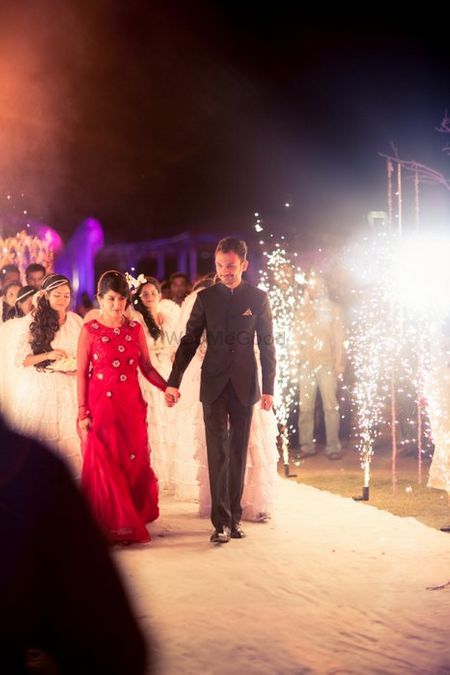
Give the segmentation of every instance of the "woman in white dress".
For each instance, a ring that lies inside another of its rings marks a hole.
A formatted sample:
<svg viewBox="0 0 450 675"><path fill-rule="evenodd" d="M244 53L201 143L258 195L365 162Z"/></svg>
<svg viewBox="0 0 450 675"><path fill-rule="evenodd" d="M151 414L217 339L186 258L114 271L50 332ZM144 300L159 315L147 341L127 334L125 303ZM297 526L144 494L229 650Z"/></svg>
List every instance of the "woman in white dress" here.
<svg viewBox="0 0 450 675"><path fill-rule="evenodd" d="M17 402L13 415L14 425L22 434L31 436L43 442L52 448L67 461L75 476L79 478L81 471L81 450L76 424L78 411L75 373L76 369L76 354L78 339L82 323L81 318L69 310L71 299L70 281L60 274L50 274L42 282L35 308L31 314L20 320L21 326L16 352L15 363L21 370L17 384Z"/></svg>
<svg viewBox="0 0 450 675"><path fill-rule="evenodd" d="M15 405L15 400L17 388L17 381L20 371L15 364L15 352L18 341L18 337L21 332L24 317L31 311L33 295L37 291L31 286L23 286L18 293L16 301L10 313L8 320L0 325L0 409L5 419L9 424L13 424L12 416Z"/></svg>
<svg viewBox="0 0 450 675"><path fill-rule="evenodd" d="M206 517L210 515L211 506L205 432L202 405L199 400L201 367L206 350L206 340L204 336L184 375L180 388L180 399L173 409L175 417L174 440L173 482L176 498L185 501L197 501L199 505L199 514ZM268 411L262 410L259 403L254 406L250 433L243 496L241 502L243 510L242 519L263 522L269 518L273 510L279 478L277 467L279 458L276 441L278 433L276 420L273 410ZM181 337L185 332L186 326L198 293L204 288L212 284L213 280L208 277L199 281L182 305L178 331Z"/></svg>
<svg viewBox="0 0 450 675"><path fill-rule="evenodd" d="M167 378L170 373L172 365L172 356L178 345L179 339L176 333L180 311L179 305L170 300L162 300L160 285L154 277L141 275L138 279L139 283L133 296L132 305L129 312L133 319L141 321L144 328L150 355L153 365L163 377ZM164 397L164 393L149 383L144 377L140 375L140 384L147 406L147 417L152 466L158 478L160 491L172 489L173 432L174 414L172 409L167 408Z"/></svg>

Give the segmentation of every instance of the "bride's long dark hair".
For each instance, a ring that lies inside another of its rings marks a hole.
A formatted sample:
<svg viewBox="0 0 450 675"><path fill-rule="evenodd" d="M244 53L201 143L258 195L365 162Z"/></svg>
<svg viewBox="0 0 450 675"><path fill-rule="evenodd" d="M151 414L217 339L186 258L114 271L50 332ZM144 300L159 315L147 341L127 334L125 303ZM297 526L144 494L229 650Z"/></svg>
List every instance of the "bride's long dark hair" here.
<svg viewBox="0 0 450 675"><path fill-rule="evenodd" d="M160 337L161 331L152 315L143 303L140 296L144 287L148 284L154 285L160 296L161 294L161 288L159 283L156 278L147 275L145 283L141 283L138 287L134 296L133 304L136 310L140 312L152 338L156 340Z"/></svg>
<svg viewBox="0 0 450 675"><path fill-rule="evenodd" d="M33 320L30 325L30 332L31 336L30 345L33 354L40 354L52 351L51 343L54 339L59 328L59 315L50 305L47 295L44 292L39 298L37 302L36 307L33 311ZM40 291L49 291L63 285L68 285L70 289L70 283L68 279L62 275L54 274L50 274L43 280ZM34 365L38 369L43 369L53 362L52 360L47 360Z"/></svg>

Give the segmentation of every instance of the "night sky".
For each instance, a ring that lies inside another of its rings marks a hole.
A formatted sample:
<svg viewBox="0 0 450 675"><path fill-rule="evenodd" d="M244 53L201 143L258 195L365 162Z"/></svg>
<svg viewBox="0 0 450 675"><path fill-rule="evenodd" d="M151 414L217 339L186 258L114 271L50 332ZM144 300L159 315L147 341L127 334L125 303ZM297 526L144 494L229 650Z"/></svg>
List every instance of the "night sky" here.
<svg viewBox="0 0 450 675"><path fill-rule="evenodd" d="M434 16L431 25L408 25L408 16L394 26L387 15L349 22L329 16L313 19L283 7L282 3L153 2L144 0L102 0L54 2L16 0L0 3L0 194L24 195L22 201L32 216L54 226L66 240L84 217L95 216L103 223L107 242L140 240L187 231L251 231L254 211L259 210L275 230L297 232L306 242L335 243L363 226L367 210L386 208L385 166L378 152L389 152L394 141L402 158L425 162L450 176L450 157L441 151L448 139L435 131L450 103L450 62L445 22ZM442 188L430 187L424 194L437 213L428 210L428 219L449 216L449 196Z"/></svg>

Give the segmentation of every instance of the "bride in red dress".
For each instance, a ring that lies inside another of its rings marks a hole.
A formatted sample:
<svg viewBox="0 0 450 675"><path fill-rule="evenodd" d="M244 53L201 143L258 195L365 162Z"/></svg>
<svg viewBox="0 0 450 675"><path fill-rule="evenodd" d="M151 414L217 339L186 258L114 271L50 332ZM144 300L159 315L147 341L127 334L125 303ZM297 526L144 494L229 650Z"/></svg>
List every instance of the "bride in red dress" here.
<svg viewBox="0 0 450 675"><path fill-rule="evenodd" d="M98 284L98 298L101 309L99 316L82 327L78 349L78 385L79 425L84 454L81 485L97 521L107 540L112 543L146 542L151 540L145 525L159 517L157 479L150 466L146 414L146 407L138 381L137 368L155 386L164 391L168 385L151 364L145 336L140 323L129 320L124 316L129 290L125 276L116 271L107 271L101 277Z"/></svg>

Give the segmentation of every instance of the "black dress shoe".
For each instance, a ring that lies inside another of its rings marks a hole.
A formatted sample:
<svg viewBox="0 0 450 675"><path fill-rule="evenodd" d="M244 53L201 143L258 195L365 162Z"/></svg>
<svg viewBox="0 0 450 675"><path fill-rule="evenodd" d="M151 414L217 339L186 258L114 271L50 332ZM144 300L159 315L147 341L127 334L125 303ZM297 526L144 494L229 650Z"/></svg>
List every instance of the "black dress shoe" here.
<svg viewBox="0 0 450 675"><path fill-rule="evenodd" d="M210 538L210 542L220 544L229 542L231 534L230 527L224 525L223 527L214 531Z"/></svg>
<svg viewBox="0 0 450 675"><path fill-rule="evenodd" d="M239 523L236 524L231 527L231 538L237 539L241 539L246 537L245 533L242 529Z"/></svg>

